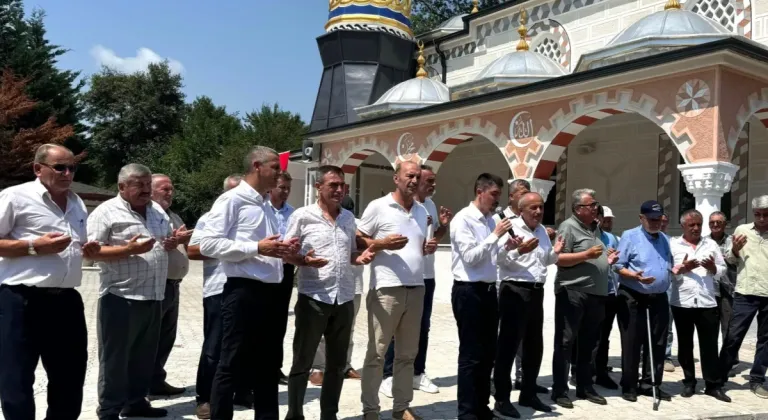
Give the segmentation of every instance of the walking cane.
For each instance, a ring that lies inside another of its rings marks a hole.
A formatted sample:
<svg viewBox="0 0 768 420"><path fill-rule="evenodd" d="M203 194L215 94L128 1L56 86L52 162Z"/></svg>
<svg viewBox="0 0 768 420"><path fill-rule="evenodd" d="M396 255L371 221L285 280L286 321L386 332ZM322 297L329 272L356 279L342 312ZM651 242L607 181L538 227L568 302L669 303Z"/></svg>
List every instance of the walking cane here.
<svg viewBox="0 0 768 420"><path fill-rule="evenodd" d="M650 316L649 309L650 308L646 307L647 324L648 344L646 350L648 353L650 361L650 367L652 384L653 402L653 411L658 411L660 403L660 399L658 397L655 382L655 366L653 357L652 334L651 336Z"/></svg>

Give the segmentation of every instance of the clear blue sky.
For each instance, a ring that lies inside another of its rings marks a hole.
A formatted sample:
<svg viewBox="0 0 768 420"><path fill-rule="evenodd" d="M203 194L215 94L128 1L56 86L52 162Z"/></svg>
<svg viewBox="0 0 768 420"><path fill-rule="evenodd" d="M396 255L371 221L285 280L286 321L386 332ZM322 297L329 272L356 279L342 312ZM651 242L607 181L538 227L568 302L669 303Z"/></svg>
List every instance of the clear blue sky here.
<svg viewBox="0 0 768 420"><path fill-rule="evenodd" d="M260 107L264 103L278 102L282 108L299 113L306 122L310 119L322 70L315 38L322 34L328 11L328 0L25 0L26 9L41 8L48 14L45 21L51 42L71 49L58 63L62 68L82 70L85 75L97 72L100 67L98 57L130 67L142 61L133 59L140 48L148 48L161 57L176 60L182 65L187 102L202 94L212 97L214 102L242 115Z"/></svg>

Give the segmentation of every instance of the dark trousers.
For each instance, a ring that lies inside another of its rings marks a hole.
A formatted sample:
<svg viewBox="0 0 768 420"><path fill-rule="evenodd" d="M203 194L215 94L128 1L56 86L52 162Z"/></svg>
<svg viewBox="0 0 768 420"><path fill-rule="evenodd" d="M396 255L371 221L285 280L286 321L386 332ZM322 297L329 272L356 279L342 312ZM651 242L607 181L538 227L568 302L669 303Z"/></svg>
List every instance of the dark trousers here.
<svg viewBox="0 0 768 420"><path fill-rule="evenodd" d="M619 306L621 303L619 296L611 294L605 298L605 315L600 327L600 337L594 363L594 370L596 375L606 375L608 372L608 363L610 343L610 336Z"/></svg>
<svg viewBox="0 0 768 420"><path fill-rule="evenodd" d="M462 420L490 420L493 416L488 406L490 398L490 376L493 369L497 344L498 322L498 300L495 284L479 282L474 283L455 281L452 290L452 309L457 323L459 339L459 347L457 384L458 418Z"/></svg>
<svg viewBox="0 0 768 420"><path fill-rule="evenodd" d="M294 310L295 318L295 332L293 344L293 361L288 382L288 412L285 420L304 420L303 407L310 372L321 337L325 336L326 350L326 365L320 397L321 419L335 420L345 374L347 354L354 318L354 302L350 301L342 304L329 304L317 301L300 293Z"/></svg>
<svg viewBox="0 0 768 420"><path fill-rule="evenodd" d="M176 339L179 313L180 280L167 279L166 283L164 299L162 302L160 336L158 346L154 372L150 389L162 388L168 375L164 368L172 350Z"/></svg>
<svg viewBox="0 0 768 420"><path fill-rule="evenodd" d="M621 386L624 391L636 391L639 383L638 379L641 356L641 346L653 350L655 385L660 386L662 381L670 314L667 293L644 294L620 285L619 296L621 303L618 307L617 318L621 335L622 347L622 373ZM647 327L650 321L652 343L648 347L648 338ZM646 308L648 308L651 320L647 319Z"/></svg>
<svg viewBox="0 0 768 420"><path fill-rule="evenodd" d="M757 315L758 326L757 333L757 342L753 365L750 374L750 384L761 384L765 382L766 367L768 363L768 297L764 297L734 293L733 308L733 316L728 327L728 333L720 354L720 372L724 384L727 380L729 371L738 360L738 353L753 319Z"/></svg>
<svg viewBox="0 0 768 420"><path fill-rule="evenodd" d="M53 289L22 286L0 286L0 401L4 418L10 420L35 420L35 405L33 387L38 360L42 360L48 379L47 420L62 420L77 419L81 411L87 360L87 334L82 297L75 289Z"/></svg>
<svg viewBox="0 0 768 420"><path fill-rule="evenodd" d="M233 418L233 394L241 384L242 378L247 378L254 392L255 419L265 419L274 420L278 418L278 368L282 352L282 336L285 326L278 320L280 311L284 310L280 298L283 290L281 284L266 283L253 279L228 277L222 295L222 331L220 359L213 382L211 394L211 419L228 420Z"/></svg>
<svg viewBox="0 0 768 420"><path fill-rule="evenodd" d="M435 279L424 279L425 287L425 294L421 322L418 353L414 362L414 377L425 373L428 344L429 332L431 324L430 320L431 318L435 288ZM393 370L395 354L394 337L388 347L385 357L383 375L384 378L393 377Z"/></svg>
<svg viewBox="0 0 768 420"><path fill-rule="evenodd" d="M600 326L604 316L604 296L593 295L564 287L556 294L555 313L555 331L553 361L553 378L552 395L556 397L568 393L568 377L570 364L572 363L573 347L577 344L576 375L577 389L591 390L593 386L592 371L592 361L596 350L600 332Z"/></svg>
<svg viewBox="0 0 768 420"><path fill-rule="evenodd" d="M284 264L283 269L284 273L282 282L280 284L279 292L276 298L278 300L279 308L273 315L276 319L280 328L280 339L283 344L286 335L290 302L294 285L295 270L295 266L290 264ZM279 357L279 369L282 369L284 353L283 346L281 343Z"/></svg>
<svg viewBox="0 0 768 420"><path fill-rule="evenodd" d="M703 376L707 390L712 390L720 387L718 352L719 315L717 307L709 308L687 308L671 306L674 322L677 330L678 360L684 374L683 385L695 387L696 383L694 355L693 351L694 341L694 328L698 334L701 365Z"/></svg>
<svg viewBox="0 0 768 420"><path fill-rule="evenodd" d="M533 396L536 392L536 381L541 367L543 348L543 339L542 332L544 315L543 310L544 286L531 283L505 281L500 283L499 300L499 331L494 371L495 401L500 402L509 402L512 389L512 383L510 379L511 372L517 349L522 345L523 351L521 362L524 377L520 397Z"/></svg>
<svg viewBox="0 0 768 420"><path fill-rule="evenodd" d="M204 336L203 346L197 372L196 386L197 398L197 403L200 404L210 402L211 388L213 380L219 361L221 349L222 325L221 307L223 295L219 294L203 298L204 320L203 318ZM238 383L243 382L239 390L236 391L235 398L239 396L245 396L250 393L248 381L251 379L243 378Z"/></svg>
<svg viewBox="0 0 768 420"><path fill-rule="evenodd" d="M151 383L158 345L161 321L161 301L148 301L131 300L108 293L99 299L97 326L98 337L99 369L98 381L99 417L104 418L118 414L126 406L140 406L148 404L145 399Z"/></svg>
<svg viewBox="0 0 768 420"><path fill-rule="evenodd" d="M733 315L733 299L732 290L730 293L721 286L720 289L720 296L716 298L717 302L717 307L719 312L720 326L720 333L722 336L724 342L727 337L728 326Z"/></svg>

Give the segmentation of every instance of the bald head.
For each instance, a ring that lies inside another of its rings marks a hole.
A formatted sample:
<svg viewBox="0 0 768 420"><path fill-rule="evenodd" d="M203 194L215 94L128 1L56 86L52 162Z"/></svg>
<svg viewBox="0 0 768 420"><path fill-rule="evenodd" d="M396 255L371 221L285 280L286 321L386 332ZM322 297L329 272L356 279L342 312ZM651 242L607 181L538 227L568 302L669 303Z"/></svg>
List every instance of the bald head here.
<svg viewBox="0 0 768 420"><path fill-rule="evenodd" d="M528 192L521 197L518 204L520 215L529 228L534 229L539 225L540 225L543 218L544 201L540 194L533 192Z"/></svg>
<svg viewBox="0 0 768 420"><path fill-rule="evenodd" d="M519 208L522 209L526 206L535 203L539 203L543 205L543 199L539 193L533 192L529 192L522 195L518 203Z"/></svg>

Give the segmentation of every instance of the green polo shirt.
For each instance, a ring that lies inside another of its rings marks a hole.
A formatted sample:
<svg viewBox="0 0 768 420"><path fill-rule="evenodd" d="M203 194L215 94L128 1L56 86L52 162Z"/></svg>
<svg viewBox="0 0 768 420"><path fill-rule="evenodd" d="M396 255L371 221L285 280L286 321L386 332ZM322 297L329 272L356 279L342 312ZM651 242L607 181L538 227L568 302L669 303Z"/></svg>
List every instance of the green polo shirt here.
<svg viewBox="0 0 768 420"><path fill-rule="evenodd" d="M745 235L747 239L746 243L740 252L738 258L733 254L732 249L729 249L726 255L726 260L733 263L737 264L737 278L735 292L744 295L768 297L768 232L761 234L754 228L754 223L739 225L735 230L733 236L741 235Z"/></svg>
<svg viewBox="0 0 768 420"><path fill-rule="evenodd" d="M558 234L564 238L564 246L561 254L578 253L585 251L597 245L603 246L604 253L597 259L588 260L571 267L558 267L555 279L555 294L563 287L590 294L604 296L608 295L608 277L610 268L607 259L605 246L601 240L601 232L597 227L593 228L582 223L574 216L572 216L558 226Z"/></svg>

